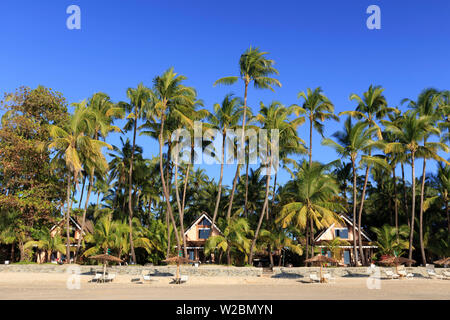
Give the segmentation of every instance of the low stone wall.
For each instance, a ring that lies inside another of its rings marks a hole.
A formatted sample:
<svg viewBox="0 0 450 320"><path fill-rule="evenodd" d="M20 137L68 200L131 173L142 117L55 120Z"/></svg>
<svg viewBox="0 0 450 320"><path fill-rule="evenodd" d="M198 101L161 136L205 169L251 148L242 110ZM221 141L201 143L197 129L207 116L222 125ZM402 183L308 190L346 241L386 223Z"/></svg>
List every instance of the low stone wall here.
<svg viewBox="0 0 450 320"><path fill-rule="evenodd" d="M190 265L185 265L181 267L181 273L186 275L199 276L257 277L263 274L262 268L250 267L232 267L212 265L202 265L197 268ZM171 276L176 274L176 265L168 266L112 266L108 268L109 272L126 275L134 275L151 274L157 276ZM23 272L46 273L65 273L70 266L66 265L32 264L16 265L0 265L0 272ZM270 276L277 278L295 278L308 277L311 272L319 272L319 267L294 267L290 268L282 267L274 267L274 272ZM336 277L368 277L367 267L341 267L339 268L327 268L325 269ZM415 277L427 277L426 269L422 267L405 268L409 273L413 273ZM102 269L102 265L93 266L81 265L80 268L82 274L91 274ZM436 268L436 273L441 274L444 269Z"/></svg>

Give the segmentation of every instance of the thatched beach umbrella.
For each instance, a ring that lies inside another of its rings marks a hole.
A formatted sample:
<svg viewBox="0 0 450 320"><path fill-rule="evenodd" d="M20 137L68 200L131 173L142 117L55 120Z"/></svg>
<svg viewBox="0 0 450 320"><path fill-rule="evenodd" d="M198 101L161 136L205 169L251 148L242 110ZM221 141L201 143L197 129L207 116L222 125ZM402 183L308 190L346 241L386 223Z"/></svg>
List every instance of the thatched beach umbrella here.
<svg viewBox="0 0 450 320"><path fill-rule="evenodd" d="M417 262L414 260L402 257L389 256L379 261L379 263L383 264L390 265L394 264L396 269L396 273L398 273L398 265L411 263L412 264Z"/></svg>
<svg viewBox="0 0 450 320"><path fill-rule="evenodd" d="M180 271L180 264L185 263L195 263L195 261L189 259L184 257L179 256L175 256L161 261L164 262L171 263L176 262L177 266L176 277L176 283L179 283L180 279L180 275L179 277Z"/></svg>
<svg viewBox="0 0 450 320"><path fill-rule="evenodd" d="M120 259L120 258L106 254L101 254L99 255L91 256L88 258L98 260L103 262L103 278L105 278L106 270L106 264L108 261L113 262L118 262L120 263L124 261Z"/></svg>
<svg viewBox="0 0 450 320"><path fill-rule="evenodd" d="M441 259L433 262L436 264L442 265L446 265L450 264L450 257L446 257L448 258L446 258Z"/></svg>
<svg viewBox="0 0 450 320"><path fill-rule="evenodd" d="M305 262L316 263L320 263L320 279L321 283L323 281L322 276L322 271L323 263L338 263L335 259L322 255L317 255L309 259L305 260Z"/></svg>

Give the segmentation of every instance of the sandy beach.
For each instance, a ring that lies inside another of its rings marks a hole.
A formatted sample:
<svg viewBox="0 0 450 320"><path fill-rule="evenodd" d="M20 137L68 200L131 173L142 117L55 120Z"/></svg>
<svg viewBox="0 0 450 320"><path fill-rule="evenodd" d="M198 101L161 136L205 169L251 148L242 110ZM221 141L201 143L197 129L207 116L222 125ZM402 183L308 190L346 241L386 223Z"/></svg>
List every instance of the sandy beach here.
<svg viewBox="0 0 450 320"><path fill-rule="evenodd" d="M285 279L265 277L190 277L187 283L180 285L170 284L171 278L167 277L155 277L155 281L143 282L138 276L126 275L118 275L113 283L90 283L91 275L80 275L80 289L67 289L68 274L3 272L0 275L0 299L4 300L13 299L52 299L75 300L82 299L95 300L99 299L174 300L193 300L200 299L211 300L215 299L228 300L234 299L243 300L253 299L286 300L328 299L346 299L355 300L378 299L431 299L450 300L450 281L444 280L418 278L411 280L380 280L380 289L368 289L365 277L349 278L340 277L336 279L335 283L310 283L306 280L301 278L293 279Z"/></svg>

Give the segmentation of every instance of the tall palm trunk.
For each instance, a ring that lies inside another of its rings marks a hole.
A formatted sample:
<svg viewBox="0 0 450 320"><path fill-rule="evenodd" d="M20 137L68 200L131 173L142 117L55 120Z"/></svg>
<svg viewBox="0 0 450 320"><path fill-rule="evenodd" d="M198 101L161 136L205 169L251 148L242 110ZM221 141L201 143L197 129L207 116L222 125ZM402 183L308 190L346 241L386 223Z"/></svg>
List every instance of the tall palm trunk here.
<svg viewBox="0 0 450 320"><path fill-rule="evenodd" d="M254 237L252 241L249 257L249 264L252 264L253 258L254 250L259 233L262 223L264 216L265 211L268 205L268 203L270 184L271 171L272 163L272 155L269 155L270 159L266 174L267 174L265 198L262 211L258 222L257 228L255 232Z"/></svg>
<svg viewBox="0 0 450 320"><path fill-rule="evenodd" d="M165 221L166 219L167 236L168 242L166 254L166 259L169 258L170 254L171 237L170 232L170 218L168 210L166 210ZM169 176L170 168L170 159L171 145L169 142L168 147L168 153L166 165L166 181L171 181L170 174ZM170 196L170 184L168 187L168 193Z"/></svg>
<svg viewBox="0 0 450 320"><path fill-rule="evenodd" d="M137 125L137 110L135 107L134 114L135 112L134 126L133 135L133 139L132 152L130 161L129 178L128 202L129 216L129 226L130 230L129 235L130 247L133 263L136 264L136 258L134 249L133 234L132 221L133 215L132 192L132 177L133 167L135 148Z"/></svg>
<svg viewBox="0 0 450 320"><path fill-rule="evenodd" d="M396 175L395 171L396 167L395 164L392 168L393 178L393 193L394 203L395 221L395 225L397 237L397 240L399 237L398 230L399 226L398 217L398 205L397 196L396 179Z"/></svg>
<svg viewBox="0 0 450 320"><path fill-rule="evenodd" d="M214 226L217 216L221 197L222 183L223 178L224 160L225 149L226 135L226 131L224 130L222 135L223 135L221 159L221 165L219 183L218 189L218 193L215 206L212 223L213 227Z"/></svg>
<svg viewBox="0 0 450 320"><path fill-rule="evenodd" d="M66 235L67 239L66 244L66 262L70 264L70 221L69 223L70 217L70 204L71 184L71 175L70 171L68 175L67 190L67 194L66 201L67 205L66 218Z"/></svg>
<svg viewBox="0 0 450 320"><path fill-rule="evenodd" d="M445 203L446 213L448 225L448 232L450 235L450 219L449 212L448 199L446 194L445 199Z"/></svg>
<svg viewBox="0 0 450 320"><path fill-rule="evenodd" d="M78 207L80 210L81 206L81 205L85 189L85 184L87 177L85 174L83 177L83 181L82 185L81 194L79 202L79 207Z"/></svg>
<svg viewBox="0 0 450 320"><path fill-rule="evenodd" d="M245 183L245 191L244 210L244 215L247 219L248 215L248 181L249 163L249 158L248 160L246 156L246 164ZM249 149L248 151L246 147L246 154L250 155L249 154Z"/></svg>
<svg viewBox="0 0 450 320"><path fill-rule="evenodd" d="M310 243L311 253L311 257L315 256L314 255L314 247L315 249L314 242L314 225L312 217L310 220L309 218L310 226Z"/></svg>
<svg viewBox="0 0 450 320"><path fill-rule="evenodd" d="M423 219L424 207L423 209L424 199L425 180L426 164L426 160L424 157L423 162L423 170L422 174L421 191L420 201L419 222L419 236L421 251L422 258L422 262L425 267L426 264L426 258L424 246L423 235Z"/></svg>
<svg viewBox="0 0 450 320"><path fill-rule="evenodd" d="M188 257L187 251L186 238L184 232L184 215L183 208L181 204L180 195L179 197L178 178L178 153L177 153L175 161L175 187L176 199L179 213L180 221L180 227L183 243L183 251L184 257Z"/></svg>
<svg viewBox="0 0 450 320"><path fill-rule="evenodd" d="M76 252L75 254L74 261L76 264L78 256L83 236L85 225L86 216L90 197L93 188L94 180L94 169L91 169L88 190L86 197L85 207L83 213L81 226L80 235L77 242Z"/></svg>
<svg viewBox="0 0 450 320"><path fill-rule="evenodd" d="M363 208L365 199L365 195L367 186L370 168L371 167L367 166L365 176L364 184L362 193L361 197L361 201L358 216L358 242L360 258L363 265L366 265L365 257L363 252L362 243L362 239L361 224Z"/></svg>
<svg viewBox="0 0 450 320"><path fill-rule="evenodd" d="M410 227L409 210L407 202L407 192L405 176L404 170L404 166L403 162L401 163L402 179L403 188L404 206L405 214L407 219L407 223L408 227Z"/></svg>
<svg viewBox="0 0 450 320"><path fill-rule="evenodd" d="M411 155L411 159L412 179L412 198L411 219L410 233L409 246L409 251L408 258L412 260L413 242L414 231L415 213L415 153L416 152L412 151ZM409 266L411 266L411 263L409 263Z"/></svg>
<svg viewBox="0 0 450 320"><path fill-rule="evenodd" d="M245 126L246 122L247 102L248 83L246 80L245 84L244 101L244 110L242 131L242 135L241 142L243 148L244 146L244 158L246 162L245 184L244 208L244 212L247 217L248 211L247 213L248 197L248 172L249 164L246 156L247 152L247 150L244 139ZM249 155L249 151L248 149L248 153Z"/></svg>
<svg viewBox="0 0 450 320"><path fill-rule="evenodd" d="M238 163L237 168L234 179L233 180L233 184L230 196L229 206L227 212L227 220L228 222L231 218L231 214L233 201L236 188L237 184L237 181L239 177L239 173L241 164Z"/></svg>
<svg viewBox="0 0 450 320"><path fill-rule="evenodd" d="M164 176L163 163L163 137L165 117L164 114L161 119L161 130L159 136L159 144L160 172L164 195L166 199L167 211L173 226L176 241L178 250L180 250L181 245L178 232L174 218L172 208L170 201L170 197L168 191L166 183ZM170 250L169 246L168 245L168 250ZM168 237L169 239L169 234Z"/></svg>
<svg viewBox="0 0 450 320"><path fill-rule="evenodd" d="M247 101L247 97L249 81L245 80L244 102L244 109L242 125L241 146L244 150L244 156L245 154L245 127L246 121ZM227 214L227 218L228 222L231 216L231 212L234 198L234 193L236 188L237 180L239 176L240 169L240 165L241 165L238 160L235 176L233 181L233 185L230 198L228 210ZM245 187L248 188L247 184Z"/></svg>
<svg viewBox="0 0 450 320"><path fill-rule="evenodd" d="M358 257L357 259L358 253L356 246L356 231L355 226L357 206L357 198L356 189L357 191L356 182L356 173L355 160L352 156L353 181L353 226L352 230L353 238L353 253L354 257L353 258L355 267L357 265Z"/></svg>
<svg viewBox="0 0 450 320"><path fill-rule="evenodd" d="M309 165L311 168L312 162L312 143L313 123L313 116L311 112L309 119L310 118L309 139ZM309 240L307 236L307 242L310 241L311 251L311 257L315 256L314 255L314 234L313 223L314 222L310 221L309 226L309 234L310 238ZM307 244L306 250L308 256L308 246ZM307 229L308 227L308 218L306 222L307 224ZM308 259L308 257L305 258Z"/></svg>

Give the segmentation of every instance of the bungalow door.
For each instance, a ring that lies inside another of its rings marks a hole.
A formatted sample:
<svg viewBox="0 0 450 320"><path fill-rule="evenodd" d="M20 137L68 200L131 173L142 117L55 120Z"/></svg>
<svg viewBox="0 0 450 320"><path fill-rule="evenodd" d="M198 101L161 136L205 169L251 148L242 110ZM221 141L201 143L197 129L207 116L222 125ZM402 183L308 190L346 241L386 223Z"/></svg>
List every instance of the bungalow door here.
<svg viewBox="0 0 450 320"><path fill-rule="evenodd" d="M350 252L349 250L345 250L343 251L344 259L344 264L349 265L350 263Z"/></svg>

